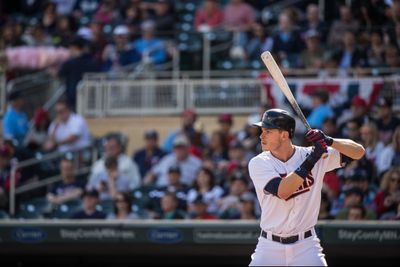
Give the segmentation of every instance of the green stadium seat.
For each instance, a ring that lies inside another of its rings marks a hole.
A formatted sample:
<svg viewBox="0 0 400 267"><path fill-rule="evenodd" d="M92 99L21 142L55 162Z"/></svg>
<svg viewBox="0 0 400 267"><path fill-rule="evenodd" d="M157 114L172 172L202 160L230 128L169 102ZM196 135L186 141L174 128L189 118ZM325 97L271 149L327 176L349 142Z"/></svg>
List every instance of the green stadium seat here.
<svg viewBox="0 0 400 267"><path fill-rule="evenodd" d="M60 205L57 205L54 209L51 215L52 218L63 219L67 219L71 217L74 213L82 209L82 201L79 199L75 199L77 200L72 200Z"/></svg>
<svg viewBox="0 0 400 267"><path fill-rule="evenodd" d="M46 197L39 197L41 198L36 198L26 202L24 202L19 205L19 209L17 213L17 218L26 219L36 219L43 218L43 214L49 209L50 205L47 200Z"/></svg>

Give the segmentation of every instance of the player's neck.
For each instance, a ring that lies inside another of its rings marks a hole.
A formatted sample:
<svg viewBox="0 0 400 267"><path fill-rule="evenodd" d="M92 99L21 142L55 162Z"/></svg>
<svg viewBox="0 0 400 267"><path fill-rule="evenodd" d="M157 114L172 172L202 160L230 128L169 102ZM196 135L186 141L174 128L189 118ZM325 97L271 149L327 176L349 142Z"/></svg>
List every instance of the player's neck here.
<svg viewBox="0 0 400 267"><path fill-rule="evenodd" d="M273 151L270 151L273 156L283 162L285 162L287 161L294 155L295 151L295 147L291 142L287 142L287 143L282 144L279 148Z"/></svg>

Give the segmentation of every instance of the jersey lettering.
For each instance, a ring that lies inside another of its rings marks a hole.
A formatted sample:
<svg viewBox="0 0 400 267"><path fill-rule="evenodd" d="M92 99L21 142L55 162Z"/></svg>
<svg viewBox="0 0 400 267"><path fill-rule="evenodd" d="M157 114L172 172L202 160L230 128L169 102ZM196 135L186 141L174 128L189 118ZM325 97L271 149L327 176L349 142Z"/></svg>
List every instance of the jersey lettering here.
<svg viewBox="0 0 400 267"><path fill-rule="evenodd" d="M307 192L310 191L311 186L314 184L314 179L310 171L307 176L302 185L288 198L285 200L288 200L299 195ZM285 173L283 174L279 174L282 179L286 177L288 175Z"/></svg>

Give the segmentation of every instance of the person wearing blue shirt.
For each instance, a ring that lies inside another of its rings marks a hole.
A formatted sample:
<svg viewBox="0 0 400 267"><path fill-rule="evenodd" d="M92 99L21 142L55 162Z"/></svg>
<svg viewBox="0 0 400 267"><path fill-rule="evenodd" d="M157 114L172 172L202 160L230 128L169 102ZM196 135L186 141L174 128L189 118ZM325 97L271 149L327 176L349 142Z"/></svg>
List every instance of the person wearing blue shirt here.
<svg viewBox="0 0 400 267"><path fill-rule="evenodd" d="M317 129L322 129L323 125L323 123L326 119L334 116L334 113L331 107L328 105L329 95L328 91L325 89L317 89L312 95L312 101L313 109L307 119L311 127Z"/></svg>
<svg viewBox="0 0 400 267"><path fill-rule="evenodd" d="M11 103L7 111L4 116L3 125L4 137L10 139L16 140L18 143L18 145L22 145L26 135L29 129L29 122L28 118L26 114L23 110L25 102L22 96L19 92L11 92L8 96L8 101Z"/></svg>
<svg viewBox="0 0 400 267"><path fill-rule="evenodd" d="M134 48L140 53L142 57L142 61L146 62L150 62L156 64L164 63L167 59L167 55L164 43L159 39L154 37L155 25L154 21L144 21L141 26L142 34L142 38L136 40L133 44Z"/></svg>

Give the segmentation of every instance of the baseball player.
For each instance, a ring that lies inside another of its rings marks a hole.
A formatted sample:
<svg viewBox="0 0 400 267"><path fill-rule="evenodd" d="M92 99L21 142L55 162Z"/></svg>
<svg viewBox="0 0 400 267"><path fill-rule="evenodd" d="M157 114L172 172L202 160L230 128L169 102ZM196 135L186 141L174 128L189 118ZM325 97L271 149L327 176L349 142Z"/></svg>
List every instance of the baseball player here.
<svg viewBox="0 0 400 267"><path fill-rule="evenodd" d="M295 125L295 120L289 112L279 109L269 109L263 115L262 120L254 125L261 127L262 133L260 137L263 152L251 159L249 163L249 173L256 189L257 196L262 210L260 225L261 232L255 252L252 254L250 266L274 265L301 266L315 265L320 266L327 266L320 242L315 231L314 227L317 222L321 198L321 191L323 184L323 178L325 173L342 166L353 159L360 159L364 154L364 148L350 139L334 139L317 130L311 130L306 135L307 140L313 143L313 147L304 147L293 145L291 139L294 135ZM327 158L322 158L323 153L327 153Z"/></svg>

